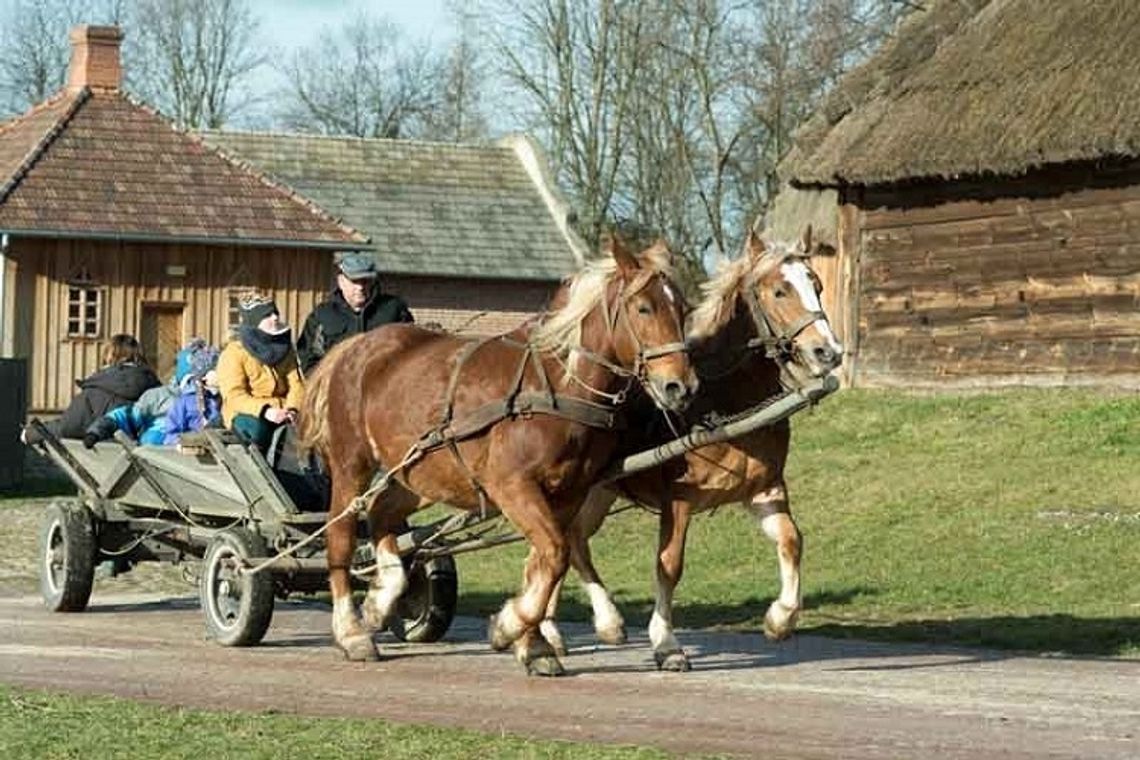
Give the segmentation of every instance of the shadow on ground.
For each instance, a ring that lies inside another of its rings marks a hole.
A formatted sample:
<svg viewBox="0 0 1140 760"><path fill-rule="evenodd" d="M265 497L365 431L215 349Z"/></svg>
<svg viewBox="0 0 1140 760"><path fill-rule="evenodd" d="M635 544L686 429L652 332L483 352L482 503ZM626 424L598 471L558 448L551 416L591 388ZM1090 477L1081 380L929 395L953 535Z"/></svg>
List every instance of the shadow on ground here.
<svg viewBox="0 0 1140 760"><path fill-rule="evenodd" d="M1080 618L1065 613L1021 616L968 617L951 619L902 621L886 625L866 624L855 621L839 623L826 622L802 627L802 632L838 638L849 638L873 641L903 641L933 644L1024 650L1033 652L1099 656L1140 655L1140 617L1104 618Z"/></svg>
<svg viewBox="0 0 1140 760"><path fill-rule="evenodd" d="M805 602L806 613L799 626L799 633L868 641L920 643L941 646L976 647L1067 655L1118 656L1140 656L1140 617L1084 618L1067 614L1009 615L913 620L885 623L855 619L838 620L811 615L811 609L842 607L854 598L877 594L873 588L857 586L844 590L807 595ZM760 633L764 612L772 600L752 597L739 604L684 603L676 605L674 620L678 628L729 628L740 631ZM485 616L498 610L505 598L492 594L463 592L460 601L461 614ZM618 599L630 630L644 630L654 605L650 598ZM578 600L567 599L560 605L559 620L586 622L592 617L589 606Z"/></svg>

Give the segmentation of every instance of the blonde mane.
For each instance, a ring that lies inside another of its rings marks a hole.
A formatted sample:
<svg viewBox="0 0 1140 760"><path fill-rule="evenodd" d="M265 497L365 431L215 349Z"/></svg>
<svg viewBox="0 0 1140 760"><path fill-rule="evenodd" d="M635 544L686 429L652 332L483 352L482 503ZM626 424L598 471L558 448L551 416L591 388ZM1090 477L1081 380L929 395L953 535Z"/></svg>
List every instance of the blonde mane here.
<svg viewBox="0 0 1140 760"><path fill-rule="evenodd" d="M603 302L610 284L618 275L617 263L612 257L607 257L588 261L583 268L569 280L569 289L565 305L546 316L531 335L531 342L537 350L563 356L580 347L582 324L588 315ZM669 252L665 247L659 245L646 250L638 258L642 266L652 273L661 273L672 279L673 273Z"/></svg>
<svg viewBox="0 0 1140 760"><path fill-rule="evenodd" d="M687 333L693 338L707 338L725 326L734 314L736 301L747 281L763 277L784 262L788 257L797 255L793 246L787 244L765 240L765 253L757 259L746 252L737 259L723 263L709 280L701 285L702 299L690 316Z"/></svg>

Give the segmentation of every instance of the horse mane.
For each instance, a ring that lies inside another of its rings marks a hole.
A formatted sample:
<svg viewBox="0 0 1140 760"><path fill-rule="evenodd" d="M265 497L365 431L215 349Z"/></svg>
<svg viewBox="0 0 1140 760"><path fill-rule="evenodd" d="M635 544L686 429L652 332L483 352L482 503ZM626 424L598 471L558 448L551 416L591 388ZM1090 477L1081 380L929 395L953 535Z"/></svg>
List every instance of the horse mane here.
<svg viewBox="0 0 1140 760"><path fill-rule="evenodd" d="M583 268L566 281L567 295L564 305L547 315L531 334L531 342L537 350L564 356L580 346L583 321L603 301L610 285L619 274L616 261L608 256L587 262ZM660 273L672 279L674 273L668 250L663 245L650 248L638 257L642 266L652 273Z"/></svg>
<svg viewBox="0 0 1140 760"><path fill-rule="evenodd" d="M298 446L303 452L314 451L323 454L329 433L327 412L329 384L334 375L335 369L342 356L354 350L355 344L361 340L366 333L359 333L335 345L322 359L313 372L305 380L305 393L298 421Z"/></svg>
<svg viewBox="0 0 1140 760"><path fill-rule="evenodd" d="M708 338L725 326L734 315L736 303L749 276L761 278L786 261L789 257L800 256L794 244L772 240L764 237L764 254L757 259L746 251L736 259L721 263L713 276L700 286L702 300L690 316L687 333L690 337L696 339Z"/></svg>

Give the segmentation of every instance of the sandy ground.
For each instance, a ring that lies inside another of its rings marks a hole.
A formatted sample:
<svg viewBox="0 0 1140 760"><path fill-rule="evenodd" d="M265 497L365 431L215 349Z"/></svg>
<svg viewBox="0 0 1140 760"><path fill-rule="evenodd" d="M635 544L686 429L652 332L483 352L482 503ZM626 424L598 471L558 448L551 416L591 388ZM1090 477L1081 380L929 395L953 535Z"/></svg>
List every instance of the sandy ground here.
<svg viewBox="0 0 1140 760"><path fill-rule="evenodd" d="M692 631L682 635L694 658L693 673L658 674L642 635L621 647L597 647L584 626L570 626L569 676L554 680L527 678L508 655L491 652L485 644L483 620L459 619L443 643L405 646L381 637L385 660L370 664L346 663L330 645L328 608L310 603L278 603L270 633L261 647L228 650L206 640L196 599L108 594L99 589L87 613L49 614L34 596L0 597L0 683L114 695L212 709L269 710L315 715L375 716L403 722L431 723L552 738L656 746L678 752L709 752L778 758L1046 758L1140 758L1140 662L1028 657L985 651L861 643L804 636L776 645L754 635Z"/></svg>
<svg viewBox="0 0 1140 760"><path fill-rule="evenodd" d="M76 614L50 614L37 598L35 536L45 500L29 500L25 505L4 507L0 561L0 683L113 695L212 709L270 710L315 715L375 716L403 722L430 723L551 738L636 744L681 752L707 752L778 758L1092 758L1140 758L1140 661L1036 657L989 651L864 643L804 636L776 645L756 635L694 631L679 634L693 657L693 673L659 674L641 631L622 647L598 647L587 626L569 625L568 677L554 680L527 678L509 655L491 652L485 642L485 621L461 618L439 645L403 645L386 636L380 639L385 658L378 664L348 664L331 645L329 608L315 603L279 602L265 643L252 649L226 649L206 640L194 588L177 568L148 563L121 577L98 579L90 610Z"/></svg>

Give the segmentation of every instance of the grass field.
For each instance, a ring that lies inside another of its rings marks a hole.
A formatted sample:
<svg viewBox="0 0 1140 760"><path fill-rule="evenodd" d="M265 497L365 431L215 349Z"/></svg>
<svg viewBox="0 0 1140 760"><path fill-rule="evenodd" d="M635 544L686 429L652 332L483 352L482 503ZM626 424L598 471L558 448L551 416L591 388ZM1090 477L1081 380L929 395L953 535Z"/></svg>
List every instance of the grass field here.
<svg viewBox="0 0 1140 760"><path fill-rule="evenodd" d="M921 396L897 392L845 391L795 419L788 480L794 513L805 536L804 585L806 608L799 630L835 636L937 642L1101 655L1140 655L1140 398L1082 390L1018 390L990 394ZM677 596L677 625L758 628L768 602L779 590L774 550L743 511L729 507L697 518L690 536L685 575ZM620 514L605 525L594 543L596 562L631 624L645 625L651 607L656 518L638 511ZM461 558L461 604L466 613L492 612L521 577L521 547ZM589 616L575 582L567 582L570 595L562 615L585 620Z"/></svg>
<svg viewBox="0 0 1140 760"><path fill-rule="evenodd" d="M629 760L667 757L655 750L535 740L426 726L397 725L374 719L304 718L275 714L217 713L161 707L112 698L63 696L0 687L0 744L5 760L45 760L57 758L191 758L262 758L266 760L376 757L393 758L570 758L590 760Z"/></svg>

